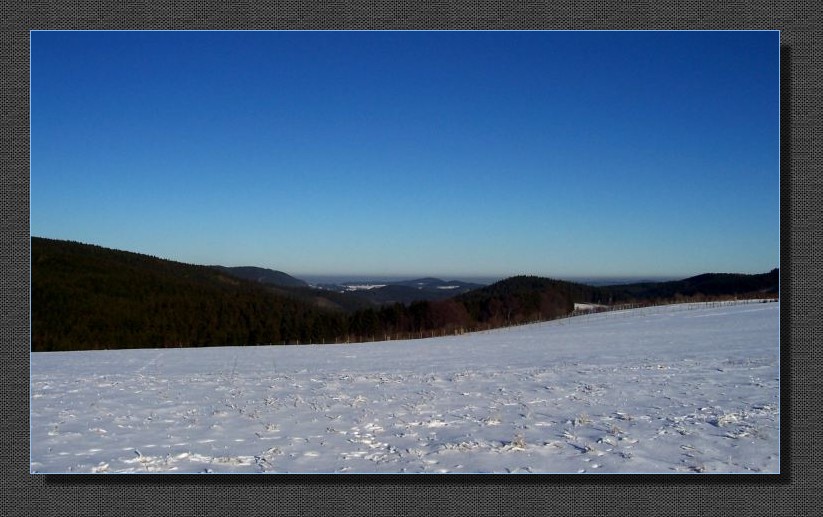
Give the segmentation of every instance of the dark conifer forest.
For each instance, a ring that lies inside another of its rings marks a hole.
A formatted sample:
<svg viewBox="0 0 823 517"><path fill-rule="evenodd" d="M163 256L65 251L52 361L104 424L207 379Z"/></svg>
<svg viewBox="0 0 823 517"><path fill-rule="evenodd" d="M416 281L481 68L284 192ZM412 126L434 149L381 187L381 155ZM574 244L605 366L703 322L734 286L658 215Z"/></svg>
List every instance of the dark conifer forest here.
<svg viewBox="0 0 823 517"><path fill-rule="evenodd" d="M380 305L298 285L277 286L250 279L246 271L238 276L228 268L184 264L145 255L78 243L33 237L31 241L31 343L33 351L279 344L334 343L413 338L454 334L558 318L573 314L575 303L602 304L643 304L738 297L778 297L779 270L760 275L708 274L673 282L631 284L601 287L531 276L514 277L449 298Z"/></svg>

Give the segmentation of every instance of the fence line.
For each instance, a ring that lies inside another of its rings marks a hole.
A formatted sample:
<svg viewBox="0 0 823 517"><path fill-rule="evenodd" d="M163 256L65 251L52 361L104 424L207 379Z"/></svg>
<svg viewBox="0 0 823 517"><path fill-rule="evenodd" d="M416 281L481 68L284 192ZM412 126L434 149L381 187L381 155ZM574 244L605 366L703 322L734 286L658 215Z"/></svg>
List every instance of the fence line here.
<svg viewBox="0 0 823 517"><path fill-rule="evenodd" d="M622 313L626 316L636 316L686 311L709 308L779 302L779 298L762 298L705 301L699 302L688 301L678 302L664 302L648 304L624 304L600 307L592 310L576 310L569 314L558 318L564 320L569 318L586 317L598 314L604 314L606 318L617 316L612 313Z"/></svg>

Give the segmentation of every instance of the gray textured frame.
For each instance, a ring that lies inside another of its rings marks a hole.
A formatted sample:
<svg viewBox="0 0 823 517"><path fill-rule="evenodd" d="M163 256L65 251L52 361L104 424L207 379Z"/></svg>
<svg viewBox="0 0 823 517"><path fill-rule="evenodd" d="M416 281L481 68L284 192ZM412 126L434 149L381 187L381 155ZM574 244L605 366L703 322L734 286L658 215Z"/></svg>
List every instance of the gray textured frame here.
<svg viewBox="0 0 823 517"><path fill-rule="evenodd" d="M813 348L821 330L823 235L820 207L821 90L819 86L823 17L813 1L627 2L616 7L593 1L547 3L527 0L510 4L500 1L438 2L423 6L408 1L389 4L332 1L311 3L235 0L228 3L183 1L150 2L145 0L75 2L34 0L15 6L3 4L0 19L0 72L2 117L0 125L2 257L0 408L1 512L5 515L177 515L276 514L513 515L559 513L569 515L669 514L674 515L815 515L821 507L820 394L823 383L816 369L821 363ZM32 475L28 474L29 242L29 31L36 29L776 29L781 30L781 267L782 453L781 476L273 476L84 476Z"/></svg>

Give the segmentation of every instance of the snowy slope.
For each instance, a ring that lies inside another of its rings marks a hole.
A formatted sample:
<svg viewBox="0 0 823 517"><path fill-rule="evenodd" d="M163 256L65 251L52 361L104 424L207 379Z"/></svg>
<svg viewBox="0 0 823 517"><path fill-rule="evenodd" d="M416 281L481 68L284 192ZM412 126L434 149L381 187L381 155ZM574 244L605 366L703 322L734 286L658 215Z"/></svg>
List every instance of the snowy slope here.
<svg viewBox="0 0 823 517"><path fill-rule="evenodd" d="M587 315L570 319L454 337L351 345L221 348L41 353L31 354L31 472L170 472L371 472L738 473L779 472L779 303L757 303L727 306L682 305Z"/></svg>

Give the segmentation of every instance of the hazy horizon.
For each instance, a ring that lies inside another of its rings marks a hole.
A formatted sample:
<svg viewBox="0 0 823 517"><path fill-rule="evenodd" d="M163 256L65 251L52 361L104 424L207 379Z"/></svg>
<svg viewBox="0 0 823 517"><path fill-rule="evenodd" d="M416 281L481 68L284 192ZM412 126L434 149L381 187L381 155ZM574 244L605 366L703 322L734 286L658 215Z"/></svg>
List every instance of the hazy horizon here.
<svg viewBox="0 0 823 517"><path fill-rule="evenodd" d="M310 284L362 282L395 282L412 280L422 278L435 278L446 281L458 281L488 285L509 277L506 276L472 276L460 275L454 276L433 274L376 276L360 275L304 275L287 273L292 276L310 283ZM646 280L653 281L664 281L681 278L672 276L653 277L643 276L631 277L620 276L616 277L568 277L564 278L554 277L556 279L579 283L592 283L604 285L613 281L615 284Z"/></svg>
<svg viewBox="0 0 823 517"><path fill-rule="evenodd" d="M82 242L75 239L58 239L69 241L155 257L164 260L170 260L196 266L255 267L281 272L314 285L323 284L366 282L398 282L426 278L434 278L446 281L458 281L483 284L491 284L504 279L516 276L536 276L592 285L604 285L647 281L658 282L683 279L707 273L757 274L766 273L780 267L778 263L772 267L761 271L715 270L700 271L677 274L645 274L641 273L604 275L595 274L569 275L556 275L524 271L501 274L482 275L472 274L427 272L409 273L378 273L372 274L359 272L351 273L330 272L326 273L302 273L298 271L288 271L274 264L258 264L227 262L229 263L197 263L177 260L145 251L113 248L92 242ZM31 235L32 238L55 239L38 235Z"/></svg>
<svg viewBox="0 0 823 517"><path fill-rule="evenodd" d="M502 278L522 274L561 278L682 278L706 272L764 273L779 265L779 35L778 31L458 32L31 31L31 235L73 240L195 264L250 265L279 270L300 278L329 275L354 278Z"/></svg>

